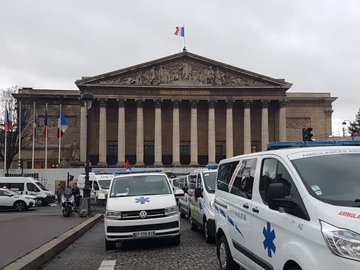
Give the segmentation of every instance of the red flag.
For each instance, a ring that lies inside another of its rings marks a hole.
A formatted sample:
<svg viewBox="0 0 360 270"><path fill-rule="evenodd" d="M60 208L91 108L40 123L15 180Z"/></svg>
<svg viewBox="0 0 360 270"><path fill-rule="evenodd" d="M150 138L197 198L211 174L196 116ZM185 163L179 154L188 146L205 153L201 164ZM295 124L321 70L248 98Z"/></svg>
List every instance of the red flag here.
<svg viewBox="0 0 360 270"><path fill-rule="evenodd" d="M130 167L128 160L126 160L125 164L125 168L127 169L131 168Z"/></svg>

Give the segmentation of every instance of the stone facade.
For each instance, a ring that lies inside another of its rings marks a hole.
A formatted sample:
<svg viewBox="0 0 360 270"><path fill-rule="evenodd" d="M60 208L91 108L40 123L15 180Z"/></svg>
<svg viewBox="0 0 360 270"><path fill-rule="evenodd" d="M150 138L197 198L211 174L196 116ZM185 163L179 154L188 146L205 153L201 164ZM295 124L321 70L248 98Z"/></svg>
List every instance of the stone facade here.
<svg viewBox="0 0 360 270"><path fill-rule="evenodd" d="M45 103L48 103L48 163L55 164L58 157L57 121L60 104L69 124L62 141L61 159L75 166L73 149L79 147L81 163L85 161L87 152L92 163L104 166L123 166L125 160L129 160L130 164L140 166L156 166L203 165L213 161L217 162L223 158L264 149L269 141L287 140L291 141L302 140L301 128L311 126L316 139L325 139L331 135L331 123L332 103L336 98L331 97L329 93L286 93L291 84L282 79L275 79L231 66L184 51L184 52L135 66L92 77L85 77L75 82L79 90L43 90L23 88L15 96L25 106L31 106L35 102L39 122L35 161L39 164L43 163L44 149L44 138L41 132L43 124ZM86 111L80 99L84 92L91 92L94 96L92 107ZM23 149L22 158L31 162L31 149Z"/></svg>

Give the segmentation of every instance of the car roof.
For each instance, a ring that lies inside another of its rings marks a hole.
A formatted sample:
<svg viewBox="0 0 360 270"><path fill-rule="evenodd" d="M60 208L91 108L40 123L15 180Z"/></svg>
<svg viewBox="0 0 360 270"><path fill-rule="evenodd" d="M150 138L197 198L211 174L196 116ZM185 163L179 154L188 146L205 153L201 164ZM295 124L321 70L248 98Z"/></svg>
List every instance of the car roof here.
<svg viewBox="0 0 360 270"><path fill-rule="evenodd" d="M360 151L360 147L358 146L320 146L318 147L299 147L285 148L273 150L259 152L241 155L235 156L230 158L224 159L220 161L220 164L238 160L244 158L260 157L266 155L275 155L279 156L286 157L292 154L311 152L319 151L333 151L349 149L355 149Z"/></svg>

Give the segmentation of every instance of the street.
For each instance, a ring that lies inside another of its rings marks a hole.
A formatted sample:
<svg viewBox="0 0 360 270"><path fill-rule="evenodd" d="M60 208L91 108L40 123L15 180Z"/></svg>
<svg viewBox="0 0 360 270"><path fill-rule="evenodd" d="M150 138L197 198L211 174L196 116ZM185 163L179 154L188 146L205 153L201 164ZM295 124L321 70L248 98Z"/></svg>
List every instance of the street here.
<svg viewBox="0 0 360 270"><path fill-rule="evenodd" d="M66 249L56 257L41 268L44 270L86 269L99 269L102 261L107 260L111 261L116 260L115 269L150 269L154 270L159 269L205 269L210 270L219 268L216 253L216 248L215 244L209 244L205 243L202 231L194 232L190 230L190 226L187 220L181 219L181 242L179 246L172 246L167 239L155 240L144 240L133 242L126 242L124 245L118 244L117 249L109 252L105 251L104 230L104 225L102 221L96 225Z"/></svg>

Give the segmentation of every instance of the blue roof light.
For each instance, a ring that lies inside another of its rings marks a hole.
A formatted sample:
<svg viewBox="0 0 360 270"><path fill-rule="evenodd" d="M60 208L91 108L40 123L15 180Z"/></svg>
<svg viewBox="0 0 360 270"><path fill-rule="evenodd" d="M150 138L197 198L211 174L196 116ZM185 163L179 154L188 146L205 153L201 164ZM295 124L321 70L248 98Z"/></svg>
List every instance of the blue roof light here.
<svg viewBox="0 0 360 270"><path fill-rule="evenodd" d="M272 150L285 148L308 147L329 146L360 146L360 141L290 141L288 142L272 142L268 144L267 145L267 150Z"/></svg>

